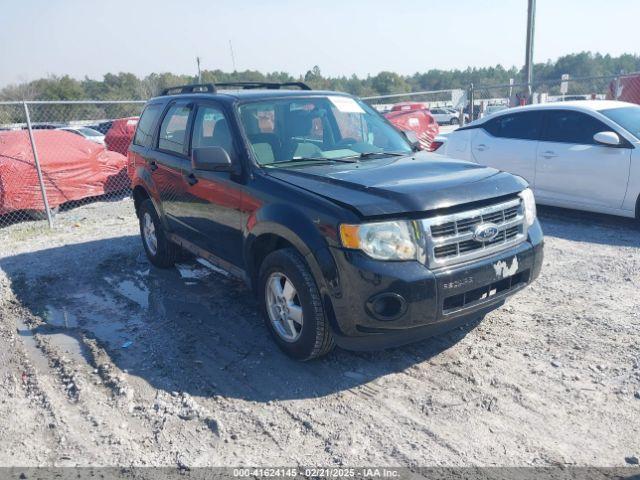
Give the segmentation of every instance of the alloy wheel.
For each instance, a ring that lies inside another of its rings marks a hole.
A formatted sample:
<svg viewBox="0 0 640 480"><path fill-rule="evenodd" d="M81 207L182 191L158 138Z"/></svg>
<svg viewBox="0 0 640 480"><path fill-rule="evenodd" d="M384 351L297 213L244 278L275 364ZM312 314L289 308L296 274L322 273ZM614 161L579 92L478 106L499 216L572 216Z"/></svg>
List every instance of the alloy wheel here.
<svg viewBox="0 0 640 480"><path fill-rule="evenodd" d="M295 342L301 335L303 323L303 311L299 296L291 280L278 271L269 276L265 288L265 294L267 310L271 323L277 333L284 341L291 342Z"/></svg>
<svg viewBox="0 0 640 480"><path fill-rule="evenodd" d="M157 245L158 245L156 232L155 231L155 225L151 216L149 212L145 212L143 219L143 235L145 243L150 253L155 256L157 253Z"/></svg>

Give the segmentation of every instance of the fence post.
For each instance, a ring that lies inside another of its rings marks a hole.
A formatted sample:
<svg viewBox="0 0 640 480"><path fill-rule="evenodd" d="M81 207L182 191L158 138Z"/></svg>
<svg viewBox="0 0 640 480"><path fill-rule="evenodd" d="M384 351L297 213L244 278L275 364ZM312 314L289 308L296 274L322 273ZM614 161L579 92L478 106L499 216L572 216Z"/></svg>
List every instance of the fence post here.
<svg viewBox="0 0 640 480"><path fill-rule="evenodd" d="M469 87L469 92L468 96L469 104L469 122L475 121L474 120L474 86L472 82Z"/></svg>
<svg viewBox="0 0 640 480"><path fill-rule="evenodd" d="M614 86L614 100L618 100L619 99L620 85L620 75L618 75L615 77Z"/></svg>
<svg viewBox="0 0 640 480"><path fill-rule="evenodd" d="M37 173L45 210L48 222L50 228L53 228L53 222L49 206L45 187L36 146L32 128L28 106L25 100L23 103L30 141Z"/></svg>

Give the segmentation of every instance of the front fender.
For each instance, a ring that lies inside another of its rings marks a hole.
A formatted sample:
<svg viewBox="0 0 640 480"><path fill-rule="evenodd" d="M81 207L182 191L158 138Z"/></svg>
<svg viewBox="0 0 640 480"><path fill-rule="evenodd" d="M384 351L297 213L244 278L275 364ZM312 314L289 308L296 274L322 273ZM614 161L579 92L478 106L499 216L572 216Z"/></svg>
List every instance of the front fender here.
<svg viewBox="0 0 640 480"><path fill-rule="evenodd" d="M267 234L275 235L285 240L295 247L305 258L314 276L321 293L330 293L339 288L338 281L337 267L328 247L328 243L322 231L332 227L324 226L311 220L309 216L299 209L293 206L284 204L271 204L254 212L248 220L245 233L244 252L244 257L249 276L253 279L257 273L251 260L253 248L256 240L261 236Z"/></svg>

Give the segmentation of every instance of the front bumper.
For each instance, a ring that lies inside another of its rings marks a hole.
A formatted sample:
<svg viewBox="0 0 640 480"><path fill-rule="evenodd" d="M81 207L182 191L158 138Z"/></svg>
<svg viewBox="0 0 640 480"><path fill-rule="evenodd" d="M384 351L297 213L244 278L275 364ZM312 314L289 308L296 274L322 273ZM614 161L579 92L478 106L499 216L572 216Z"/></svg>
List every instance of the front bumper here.
<svg viewBox="0 0 640 480"><path fill-rule="evenodd" d="M438 334L481 318L486 314L502 305L507 298L525 287L539 275L543 257L543 235L537 220L529 230L527 241L493 255L456 266L431 270L419 262L387 262L374 260L359 252L340 249L330 249L336 268L331 270L336 273L329 283L332 312L331 319L337 343L344 348L356 350L377 349L400 345ZM372 300L389 294L395 298L402 298L402 306L395 315L382 316L372 308Z"/></svg>

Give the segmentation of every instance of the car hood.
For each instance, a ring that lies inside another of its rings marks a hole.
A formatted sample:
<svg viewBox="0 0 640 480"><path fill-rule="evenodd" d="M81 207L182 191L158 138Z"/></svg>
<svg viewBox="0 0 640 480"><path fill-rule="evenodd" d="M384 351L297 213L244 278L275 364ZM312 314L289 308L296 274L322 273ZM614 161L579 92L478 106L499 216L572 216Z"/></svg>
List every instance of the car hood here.
<svg viewBox="0 0 640 480"><path fill-rule="evenodd" d="M269 168L268 175L352 208L364 217L418 212L439 209L487 199L521 191L526 187L526 182L519 177L494 169L467 162L450 159L441 155L421 152L408 156L366 160L356 163L338 163Z"/></svg>

